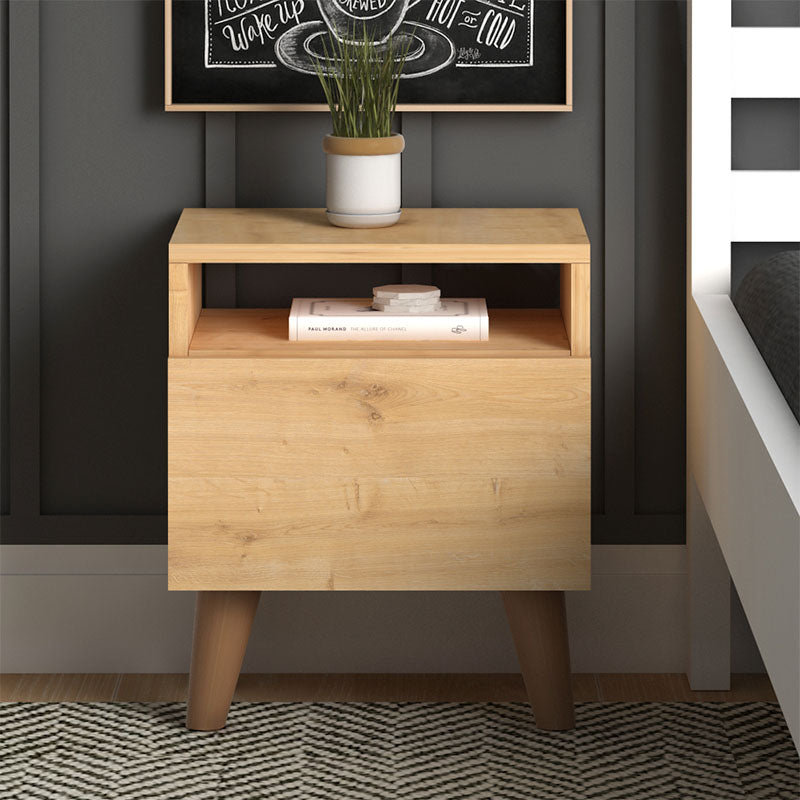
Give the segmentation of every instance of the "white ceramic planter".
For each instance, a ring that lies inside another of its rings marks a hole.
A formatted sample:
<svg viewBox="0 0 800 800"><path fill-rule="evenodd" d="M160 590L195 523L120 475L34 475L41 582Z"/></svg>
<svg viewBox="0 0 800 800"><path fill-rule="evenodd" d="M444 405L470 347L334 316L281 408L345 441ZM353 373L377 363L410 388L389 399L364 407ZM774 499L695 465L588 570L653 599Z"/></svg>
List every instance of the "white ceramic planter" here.
<svg viewBox="0 0 800 800"><path fill-rule="evenodd" d="M326 154L326 203L328 220L336 226L361 228L389 226L398 221L401 211L401 154L404 147L404 139L399 133L389 137L375 138L351 138L328 136L323 140L323 149Z"/></svg>

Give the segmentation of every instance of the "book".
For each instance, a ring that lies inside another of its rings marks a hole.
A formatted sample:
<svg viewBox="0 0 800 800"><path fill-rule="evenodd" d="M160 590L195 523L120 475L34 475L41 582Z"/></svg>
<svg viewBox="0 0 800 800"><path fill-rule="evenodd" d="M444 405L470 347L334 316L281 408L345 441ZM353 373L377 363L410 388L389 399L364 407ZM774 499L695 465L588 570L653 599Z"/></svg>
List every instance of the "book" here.
<svg viewBox="0 0 800 800"><path fill-rule="evenodd" d="M436 340L459 341L486 341L489 337L489 323L486 303L483 298L442 298L440 309L421 313L373 310L370 299L294 298L289 315L289 339L293 341L429 341Z"/></svg>

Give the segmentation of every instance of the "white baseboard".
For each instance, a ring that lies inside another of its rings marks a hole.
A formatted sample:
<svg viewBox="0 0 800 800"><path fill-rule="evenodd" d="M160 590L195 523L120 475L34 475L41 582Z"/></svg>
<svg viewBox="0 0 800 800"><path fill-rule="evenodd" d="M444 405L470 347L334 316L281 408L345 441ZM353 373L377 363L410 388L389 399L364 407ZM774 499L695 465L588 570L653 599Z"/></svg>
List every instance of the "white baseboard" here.
<svg viewBox="0 0 800 800"><path fill-rule="evenodd" d="M193 594L166 590L166 546L39 546L5 545L0 552L0 672L188 672L193 608ZM277 592L263 595L243 670L247 672L309 673L338 672L515 672L518 668L498 593L482 592L351 592L317 593ZM592 591L568 593L567 600L573 668L577 672L684 672L688 647L685 546L606 545L592 547L593 575ZM751 672L764 669L740 609L734 613L734 671Z"/></svg>

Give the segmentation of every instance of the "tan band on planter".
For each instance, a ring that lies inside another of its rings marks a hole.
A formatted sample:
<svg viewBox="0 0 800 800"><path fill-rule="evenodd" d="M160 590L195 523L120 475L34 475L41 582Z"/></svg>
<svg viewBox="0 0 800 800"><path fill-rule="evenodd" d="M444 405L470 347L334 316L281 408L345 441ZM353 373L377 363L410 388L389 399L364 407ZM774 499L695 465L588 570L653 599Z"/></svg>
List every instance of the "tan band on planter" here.
<svg viewBox="0 0 800 800"><path fill-rule="evenodd" d="M351 138L326 135L323 140L323 149L325 153L340 155L367 156L378 155L387 155L401 153L404 148L404 137L400 134L394 134L388 137L364 138Z"/></svg>

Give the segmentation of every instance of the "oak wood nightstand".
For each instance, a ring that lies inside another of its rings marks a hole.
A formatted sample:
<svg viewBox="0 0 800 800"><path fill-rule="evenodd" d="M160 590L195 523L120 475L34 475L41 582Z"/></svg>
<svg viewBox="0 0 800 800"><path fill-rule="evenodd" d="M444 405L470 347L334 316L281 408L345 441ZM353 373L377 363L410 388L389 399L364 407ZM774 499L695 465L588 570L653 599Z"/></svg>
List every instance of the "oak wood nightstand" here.
<svg viewBox="0 0 800 800"><path fill-rule="evenodd" d="M397 226L356 231L329 226L321 209L185 209L169 245L169 589L198 591L187 726L197 730L224 726L261 590L501 590L530 699L540 728L561 729L574 725L563 591L590 588L590 245L577 209L405 209ZM492 263L560 264L561 309L490 309L490 339L485 342L288 342L288 309L202 309L202 263L275 263L342 263Z"/></svg>

